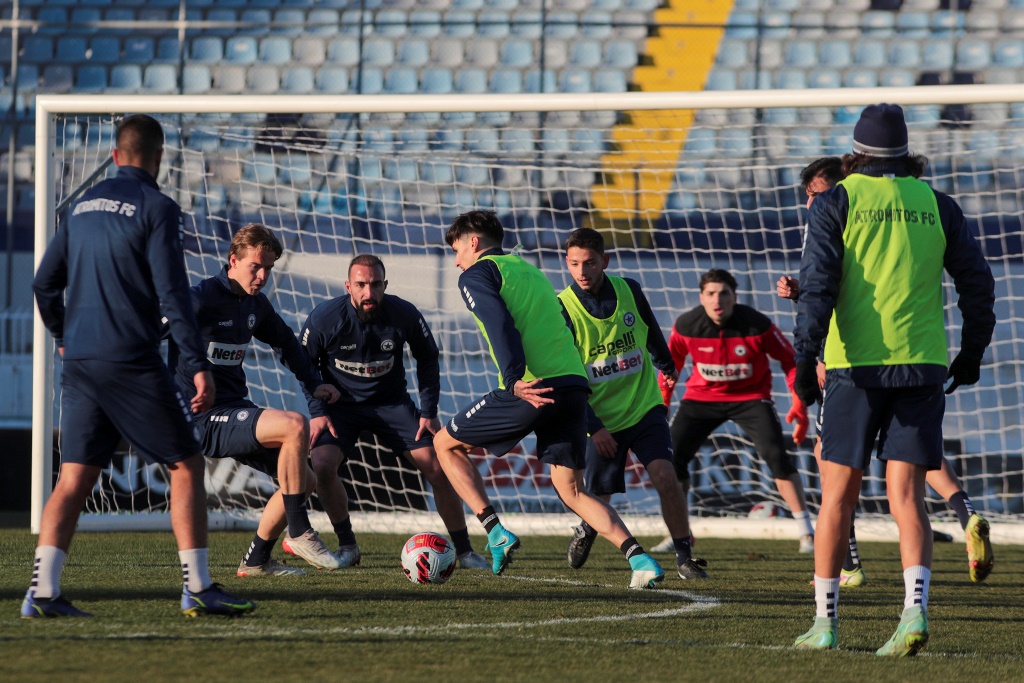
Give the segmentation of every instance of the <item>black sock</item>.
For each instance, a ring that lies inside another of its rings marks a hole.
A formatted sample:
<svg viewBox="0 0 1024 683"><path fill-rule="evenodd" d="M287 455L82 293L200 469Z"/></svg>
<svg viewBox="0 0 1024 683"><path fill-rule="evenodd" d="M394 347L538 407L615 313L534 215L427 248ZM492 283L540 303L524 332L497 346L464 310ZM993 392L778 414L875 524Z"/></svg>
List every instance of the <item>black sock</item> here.
<svg viewBox="0 0 1024 683"><path fill-rule="evenodd" d="M340 522L332 523L334 531L338 537L339 542L339 546L355 545L357 542L354 534L352 530L351 518L347 517Z"/></svg>
<svg viewBox="0 0 1024 683"><path fill-rule="evenodd" d="M454 531L450 531L451 539L455 547L456 553L459 557L464 554L473 550L470 540L467 527L464 527L460 530Z"/></svg>
<svg viewBox="0 0 1024 683"><path fill-rule="evenodd" d="M244 562L247 566L254 567L263 565L270 560L273 547L275 546L277 539L267 540L263 539L256 533L244 558Z"/></svg>
<svg viewBox="0 0 1024 683"><path fill-rule="evenodd" d="M948 504L952 507L958 518L958 520L962 528L965 529L972 513L974 512L966 493L960 490L949 499Z"/></svg>
<svg viewBox="0 0 1024 683"><path fill-rule="evenodd" d="M499 518L493 507L489 505L480 513L476 515L479 521L483 524L485 531L489 533L493 528L499 524Z"/></svg>
<svg viewBox="0 0 1024 683"><path fill-rule="evenodd" d="M644 554L644 551L642 547L633 536L629 536L620 546L620 550L625 556L627 560L628 560L637 555Z"/></svg>
<svg viewBox="0 0 1024 683"><path fill-rule="evenodd" d="M853 519L851 518L850 532L847 552L842 568L848 572L855 570L861 566L859 555L857 542L855 534L855 527Z"/></svg>
<svg viewBox="0 0 1024 683"><path fill-rule="evenodd" d="M586 536L591 537L596 536L597 532L585 521L581 521L581 526L583 529Z"/></svg>
<svg viewBox="0 0 1024 683"><path fill-rule="evenodd" d="M692 558L692 551L689 537L685 537L683 538L673 538L673 544L675 549L677 561L677 566Z"/></svg>
<svg viewBox="0 0 1024 683"><path fill-rule="evenodd" d="M287 519L289 536L295 538L301 536L307 531L311 529L307 511L305 507L305 494L282 494Z"/></svg>

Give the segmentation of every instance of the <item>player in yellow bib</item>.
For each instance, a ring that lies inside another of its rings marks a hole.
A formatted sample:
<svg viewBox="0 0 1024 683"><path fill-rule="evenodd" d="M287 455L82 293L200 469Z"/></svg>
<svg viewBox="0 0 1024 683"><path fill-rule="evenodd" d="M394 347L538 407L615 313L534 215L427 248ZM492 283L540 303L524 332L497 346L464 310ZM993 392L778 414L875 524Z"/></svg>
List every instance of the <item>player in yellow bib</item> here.
<svg viewBox="0 0 1024 683"><path fill-rule="evenodd" d="M566 263L574 283L559 294L564 317L571 331L592 390L588 410L588 442L584 480L588 490L609 503L613 494L626 492L625 473L628 454L631 450L646 469L661 500L661 510L676 550L678 574L683 579L707 578L704 560L693 558L685 495L676 477L666 410L658 385L658 368L673 384L678 375L663 334L637 281L605 274L609 261L600 232L589 228L574 229L565 243ZM578 569L585 563L597 534L585 521L575 528L567 553L569 565Z"/></svg>

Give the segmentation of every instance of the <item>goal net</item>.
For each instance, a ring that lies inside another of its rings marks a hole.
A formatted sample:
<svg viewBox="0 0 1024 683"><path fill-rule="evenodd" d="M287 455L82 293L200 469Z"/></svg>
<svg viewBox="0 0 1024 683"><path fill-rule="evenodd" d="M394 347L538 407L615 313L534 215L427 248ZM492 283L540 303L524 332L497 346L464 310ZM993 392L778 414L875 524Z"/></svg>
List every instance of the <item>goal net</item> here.
<svg viewBox="0 0 1024 683"><path fill-rule="evenodd" d="M1021 233L1024 180L1024 91L977 86L935 88L598 95L337 97L111 97L39 96L37 104L37 259L74 194L106 174L117 116L95 112L147 112L159 117L167 136L160 186L185 209L186 265L193 284L220 271L234 230L251 221L272 227L286 245L267 295L296 331L316 304L343 295L348 262L356 254L373 253L385 262L390 292L414 303L429 322L441 350L441 419L497 386L487 347L456 289L458 271L442 237L453 216L473 208L494 209L507 229L505 245L540 267L559 290L570 283L560 246L572 228L600 229L610 244L611 272L639 279L666 335L678 314L697 306L699 276L710 267L728 268L740 283L739 299L765 313L789 335L794 324L794 304L775 295L776 278L798 272L805 198L799 187L800 168L820 156L846 153L861 105L884 100L905 104L912 149L930 158L926 180L959 201L991 264L997 283L998 326L978 383L949 396L945 426L946 453L976 507L989 516L1019 519L1024 505L1021 425L1024 305ZM378 528L404 532L438 524L429 487L406 463L365 435L343 469L356 524L372 518ZM691 512L697 518L745 515L756 502L782 502L748 437L728 424L713 434L692 466ZM528 438L503 459L481 451L473 456L497 510L528 515L538 529L565 531L565 513ZM138 524L167 510L166 473L134 456L127 444L89 500L88 513L118 525ZM37 321L35 352L35 521L55 473L60 374L51 343ZM209 507L227 519L253 520L274 488L272 480L230 460L208 460ZM245 367L252 399L260 405L306 411L297 383L269 349L256 341ZM622 513L660 526L658 497L635 461L626 475L628 492L612 501ZM885 513L884 471L876 461L865 475L861 514ZM814 511L820 492L810 439L792 450ZM948 331L952 353L959 348L959 319L951 284L947 284ZM783 416L791 401L779 367L773 364L775 401ZM953 519L941 498L929 489L928 506L934 517ZM416 398L416 372L410 371L410 390Z"/></svg>

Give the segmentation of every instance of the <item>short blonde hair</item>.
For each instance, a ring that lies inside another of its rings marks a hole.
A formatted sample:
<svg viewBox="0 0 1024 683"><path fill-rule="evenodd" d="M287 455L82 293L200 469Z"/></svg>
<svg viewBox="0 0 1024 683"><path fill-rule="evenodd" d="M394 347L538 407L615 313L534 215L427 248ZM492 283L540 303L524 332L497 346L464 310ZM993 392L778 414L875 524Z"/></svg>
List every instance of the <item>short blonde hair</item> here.
<svg viewBox="0 0 1024 683"><path fill-rule="evenodd" d="M273 232L266 226L256 223L251 223L238 230L232 240L229 253L237 258L243 258L250 247L262 252L273 252L276 258L280 258L283 252L283 246Z"/></svg>

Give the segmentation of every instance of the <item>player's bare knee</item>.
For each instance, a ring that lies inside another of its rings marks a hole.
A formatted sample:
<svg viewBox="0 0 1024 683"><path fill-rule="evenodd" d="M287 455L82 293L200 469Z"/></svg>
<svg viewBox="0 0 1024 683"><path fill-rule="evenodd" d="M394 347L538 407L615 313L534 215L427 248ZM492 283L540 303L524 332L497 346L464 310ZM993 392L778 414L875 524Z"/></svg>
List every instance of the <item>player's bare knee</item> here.
<svg viewBox="0 0 1024 683"><path fill-rule="evenodd" d="M288 439L297 441L302 444L308 445L309 439L309 423L307 418L303 415L297 412L289 411L285 411L284 418L287 424L286 429Z"/></svg>

